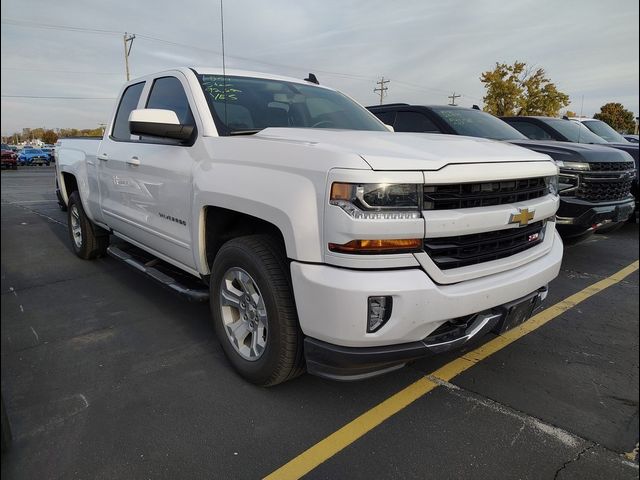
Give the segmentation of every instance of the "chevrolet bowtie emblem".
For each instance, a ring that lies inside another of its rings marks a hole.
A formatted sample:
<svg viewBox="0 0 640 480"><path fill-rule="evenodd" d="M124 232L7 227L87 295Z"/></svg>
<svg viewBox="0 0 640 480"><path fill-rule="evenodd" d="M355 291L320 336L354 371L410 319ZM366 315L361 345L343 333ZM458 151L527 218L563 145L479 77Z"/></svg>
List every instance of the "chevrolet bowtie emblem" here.
<svg viewBox="0 0 640 480"><path fill-rule="evenodd" d="M521 226L525 226L529 224L529 221L533 219L536 211L530 211L525 208L523 209L519 209L519 213L515 214L511 214L509 224L517 223Z"/></svg>

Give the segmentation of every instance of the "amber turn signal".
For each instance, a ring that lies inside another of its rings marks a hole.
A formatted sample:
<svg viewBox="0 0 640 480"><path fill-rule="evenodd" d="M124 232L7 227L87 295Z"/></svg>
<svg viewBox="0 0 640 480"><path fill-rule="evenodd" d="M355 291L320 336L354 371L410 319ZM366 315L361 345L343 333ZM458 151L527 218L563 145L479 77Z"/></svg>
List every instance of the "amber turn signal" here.
<svg viewBox="0 0 640 480"><path fill-rule="evenodd" d="M384 240L353 240L345 244L339 244L329 243L328 246L330 251L341 253L356 254L371 254L384 253L388 254L395 253L408 253L418 251L422 248L422 239L386 239Z"/></svg>
<svg viewBox="0 0 640 480"><path fill-rule="evenodd" d="M333 183L331 187L331 191L330 200L342 200L347 201L351 200L352 196L353 186L352 184L344 183Z"/></svg>

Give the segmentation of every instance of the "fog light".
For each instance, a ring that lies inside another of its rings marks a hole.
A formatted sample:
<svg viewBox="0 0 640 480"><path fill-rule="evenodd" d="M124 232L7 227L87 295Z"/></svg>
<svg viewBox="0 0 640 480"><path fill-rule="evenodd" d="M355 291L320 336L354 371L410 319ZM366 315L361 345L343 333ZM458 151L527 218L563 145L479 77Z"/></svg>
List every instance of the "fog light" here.
<svg viewBox="0 0 640 480"><path fill-rule="evenodd" d="M391 296L374 296L368 298L368 308L367 329L367 333L372 333L378 330L387 322L391 315L393 302Z"/></svg>

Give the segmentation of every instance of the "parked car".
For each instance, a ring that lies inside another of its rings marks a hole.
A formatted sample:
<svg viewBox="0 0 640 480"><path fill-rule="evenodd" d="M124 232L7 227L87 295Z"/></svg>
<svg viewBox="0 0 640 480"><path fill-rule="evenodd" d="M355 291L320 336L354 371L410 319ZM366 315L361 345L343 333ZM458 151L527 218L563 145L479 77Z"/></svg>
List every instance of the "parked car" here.
<svg viewBox="0 0 640 480"><path fill-rule="evenodd" d="M41 149L29 148L25 148L18 154L18 163L21 165L44 165L48 166L50 163L49 154Z"/></svg>
<svg viewBox="0 0 640 480"><path fill-rule="evenodd" d="M51 163L55 162L55 157L54 155L55 151L55 147L52 145L46 145L41 148L42 152L43 150L48 156L49 162Z"/></svg>
<svg viewBox="0 0 640 480"><path fill-rule="evenodd" d="M609 143L619 143L624 144L628 143L625 137L616 131L609 125L606 122L593 118L568 117L569 120L579 122L591 131Z"/></svg>
<svg viewBox="0 0 640 480"><path fill-rule="evenodd" d="M453 106L426 106L401 104L366 107L385 123L392 126L396 132L416 132L439 133L477 137L509 142L551 156L560 166L560 205L557 215L557 229L564 238L584 237L599 228L626 220L633 212L634 200L630 193L631 183L635 170L633 161L628 154L601 145L587 145L545 140L530 140L505 122L483 111Z"/></svg>
<svg viewBox="0 0 640 480"><path fill-rule="evenodd" d="M547 284L558 275L564 247L554 227L557 207L557 167L549 156L511 145L479 139L392 133L373 115L345 95L312 82L258 73L185 68L161 72L131 81L122 90L110 124L101 140L61 139L57 146L56 177L68 211L70 244L79 258L92 259L106 252L193 299L209 300L215 331L232 366L246 379L260 385L274 385L306 371L329 378L354 380L394 370L414 359L450 350L490 331L503 331L527 319L547 293ZM157 271L163 262L144 259L153 256L208 284L206 289L187 288L175 276ZM136 246L111 244L109 233Z"/></svg>
<svg viewBox="0 0 640 480"><path fill-rule="evenodd" d="M4 150L9 150L15 152L17 152L17 146L13 145L5 144L7 143L2 143L1 149Z"/></svg>
<svg viewBox="0 0 640 480"><path fill-rule="evenodd" d="M627 141L631 143L638 144L639 142L639 137L638 135L630 134L622 134L622 135Z"/></svg>
<svg viewBox="0 0 640 480"><path fill-rule="evenodd" d="M5 149L5 145L2 143L1 158L1 167L3 168L16 170L18 162L17 159L17 155L13 151L9 149Z"/></svg>
<svg viewBox="0 0 640 480"><path fill-rule="evenodd" d="M583 143L601 144L627 152L631 155L635 163L636 171L639 167L639 145L628 142L609 142L593 132L581 123L565 119L546 117L503 117L502 119L531 139L551 139L561 141ZM634 218L638 220L638 209L640 208L639 197L639 177L637 174L632 184L631 191L635 198L636 202L636 214ZM607 229L614 228L613 226Z"/></svg>

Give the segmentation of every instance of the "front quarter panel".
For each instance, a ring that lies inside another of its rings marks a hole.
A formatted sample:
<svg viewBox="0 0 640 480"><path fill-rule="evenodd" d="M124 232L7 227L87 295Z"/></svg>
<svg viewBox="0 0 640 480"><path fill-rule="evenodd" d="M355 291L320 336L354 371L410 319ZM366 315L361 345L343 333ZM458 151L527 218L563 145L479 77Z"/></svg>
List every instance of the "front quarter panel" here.
<svg viewBox="0 0 640 480"><path fill-rule="evenodd" d="M207 206L215 206L250 215L275 225L283 235L288 259L308 262L323 262L322 240L323 208L328 172L333 164L342 164L370 170L360 157L331 152L318 148L307 142L286 142L261 139L254 137L234 137L211 137L204 139L209 158L197 160L194 172L194 203L192 225L198 225L199 231L192 236L199 239L199 270L204 273L210 271L204 256L203 211Z"/></svg>

